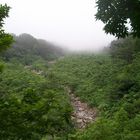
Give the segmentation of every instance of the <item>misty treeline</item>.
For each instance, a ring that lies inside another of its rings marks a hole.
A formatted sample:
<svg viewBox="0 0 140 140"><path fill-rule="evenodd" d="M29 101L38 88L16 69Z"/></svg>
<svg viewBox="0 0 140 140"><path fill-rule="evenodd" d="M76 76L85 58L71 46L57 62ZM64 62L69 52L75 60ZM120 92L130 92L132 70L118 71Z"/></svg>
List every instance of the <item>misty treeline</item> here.
<svg viewBox="0 0 140 140"><path fill-rule="evenodd" d="M9 61L16 59L20 61L21 63L25 65L29 65L38 60L39 59L41 59L49 61L56 59L61 56L64 55L64 49L60 48L62 47L57 46L52 43L46 41L42 39L37 39L32 36L28 34L25 33L18 36L12 34L13 38L14 41L12 45L7 51L2 53L2 56L4 60Z"/></svg>

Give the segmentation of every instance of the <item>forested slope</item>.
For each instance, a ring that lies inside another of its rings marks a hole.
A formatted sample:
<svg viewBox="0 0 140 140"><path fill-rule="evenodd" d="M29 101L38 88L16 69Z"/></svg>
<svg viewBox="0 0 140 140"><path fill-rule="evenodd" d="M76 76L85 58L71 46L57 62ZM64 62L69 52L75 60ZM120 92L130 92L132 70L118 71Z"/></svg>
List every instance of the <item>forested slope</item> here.
<svg viewBox="0 0 140 140"><path fill-rule="evenodd" d="M110 33L119 38L128 36L126 39L119 39L112 42L110 48L105 49L106 52L99 54L78 54L66 56L64 58L65 51L51 43L44 40L34 38L34 37L28 34L23 34L18 36L5 33L3 28L4 20L8 15L10 8L7 4L3 5L0 4L0 139L3 140L140 140L140 57L140 39L136 38L140 36L139 12L140 2L138 1L115 1L107 2L103 0L96 1L97 9L96 19L103 21L105 25L104 29L106 33ZM73 113L79 106L72 108L72 104L75 100L71 101L70 98L77 98L78 104L82 101L86 104L88 111L90 109L87 104L91 107L94 115L90 124L82 126L79 130L72 118ZM127 27L128 23L131 28ZM130 37L131 34L135 38Z"/></svg>
<svg viewBox="0 0 140 140"><path fill-rule="evenodd" d="M11 48L10 48L5 52L4 52L1 54L3 59L6 61L17 60L21 62L22 64L27 65L33 64L34 62L39 60L40 59L48 61L56 59L61 56L63 56L65 51L61 47L57 46L52 43L48 42L45 40L41 39L37 39L34 37L28 34L25 34L25 33L18 36L17 36L13 34L14 43L12 44Z"/></svg>
<svg viewBox="0 0 140 140"><path fill-rule="evenodd" d="M0 136L2 140L8 140L6 139L13 140L26 139L38 140L44 137L51 137L58 136L62 139L71 131L72 127L70 115L72 110L69 100L66 94L63 89L57 84L53 84L54 81L48 78L47 79L28 70L24 69L24 66L20 65L18 66L14 64L8 63L4 63L4 69L2 73L0 73L0 111Z"/></svg>
<svg viewBox="0 0 140 140"><path fill-rule="evenodd" d="M58 58L64 54L60 48L48 43L43 40L38 40L31 36L26 34L22 35L14 38L15 41L13 45L10 49L6 51L1 53L0 62L1 69L0 74L0 139L5 140L30 140L53 139L66 139L69 133L73 132L73 125L71 119L72 108L68 97L64 89L59 84L56 79L51 76L48 72L49 67L50 67L48 62ZM41 73L38 72L41 71Z"/></svg>
<svg viewBox="0 0 140 140"><path fill-rule="evenodd" d="M51 139L54 140L118 140L140 140L140 70L140 51L139 53L140 40L129 37L126 39L120 39L112 42L110 47L106 53L96 54L76 54L63 57L60 59L48 59L40 54L35 54L39 51L32 52L31 46L19 47L15 47L1 55L1 59L0 64L1 64L0 83L0 119L0 137L4 140L20 139L43 140ZM91 123L85 128L82 131L75 128L75 125L71 118L73 111L66 88L70 88L71 92L77 96L80 97L81 101L86 102L91 107L97 108L98 112L98 117L95 122ZM26 54L29 54L26 61L30 60L30 54L34 57L28 64L24 59L26 58ZM55 63L47 63L51 60L55 60ZM42 71L41 75L35 71L40 70ZM17 56L18 51L21 57Z"/></svg>
<svg viewBox="0 0 140 140"><path fill-rule="evenodd" d="M52 68L51 72L60 80L62 85L68 86L72 89L75 94L81 98L81 100L86 101L90 106L97 107L100 113L98 118L96 122L92 124L83 131L79 132L72 136L71 140L121 140L139 140L140 138L140 76L140 64L139 66L140 59L140 55L139 50L140 40L129 37L130 38L125 39L121 39L113 42L109 50L108 54L92 55L77 55L69 56L61 60Z"/></svg>

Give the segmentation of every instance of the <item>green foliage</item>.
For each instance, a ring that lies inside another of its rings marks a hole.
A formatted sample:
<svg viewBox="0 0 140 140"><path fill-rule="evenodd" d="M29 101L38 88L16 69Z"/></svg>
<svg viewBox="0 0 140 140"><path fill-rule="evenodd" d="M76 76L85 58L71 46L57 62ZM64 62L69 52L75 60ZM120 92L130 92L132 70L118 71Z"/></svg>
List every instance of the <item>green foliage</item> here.
<svg viewBox="0 0 140 140"><path fill-rule="evenodd" d="M3 26L4 24L4 20L7 16L8 18L8 12L9 14L10 7L5 4L6 5L1 5L0 3L0 52L7 49L8 47L9 49L9 47L13 41L13 37L10 35L4 32Z"/></svg>
<svg viewBox="0 0 140 140"><path fill-rule="evenodd" d="M59 60L55 65L50 68L48 63L45 62L48 61L53 60L63 55L63 51L58 48L54 45L43 40L36 39L30 35L26 34L23 34L19 36L14 36L15 41L12 48L2 54L0 64L0 138L3 140L45 140L49 139L56 140L126 140L140 140L140 70L140 51L139 47L140 43L139 39L130 37L112 42L111 46L109 50L109 54L91 55L72 55ZM106 24L105 29L107 33L110 33L118 37L124 37L129 34L126 25L128 17L131 23L133 36L140 36L139 30L140 26L137 20L139 16L139 3L137 0L133 1L113 1L97 0L98 11L96 15L97 19L101 19ZM74 133L73 125L71 119L72 108L68 97L65 90L66 87L69 87L73 93L91 106L97 107L99 111L99 117L95 123L91 124L82 131L78 131ZM6 4L5 6L0 5L0 19L0 51L7 49L12 42L12 37L8 34L4 33L3 28L3 19L8 16L9 8ZM129 10L128 5L131 4L134 9ZM3 67L6 69L2 72Z"/></svg>
<svg viewBox="0 0 140 140"><path fill-rule="evenodd" d="M10 49L5 52L2 54L2 58L7 61L11 61L11 59L15 59L19 61L21 63L25 65L31 65L36 61L39 59L46 60L48 61L56 59L61 56L64 55L64 51L59 47L52 44L44 40L34 38L33 36L23 33L25 34L18 35L20 36L13 35L15 41Z"/></svg>
<svg viewBox="0 0 140 140"><path fill-rule="evenodd" d="M14 36L15 41L12 48L2 54L0 64L0 138L3 140L40 140L46 138L54 139L54 137L61 139L66 139L68 134L72 131L73 126L71 122L71 113L72 109L70 104L69 99L65 93L64 89L57 85L53 86L53 82L50 78L46 80L44 76L39 76L37 72L38 70L45 71L47 66L45 61L55 59L64 53L54 45L43 40L38 40L31 36L26 34L23 34L18 37ZM10 35L5 33L2 28L4 23L4 18L8 17L8 13L10 8L6 5L0 5L0 52L7 49L13 41L13 37ZM29 69L24 66L28 64ZM2 71L4 66L4 71Z"/></svg>
<svg viewBox="0 0 140 140"><path fill-rule="evenodd" d="M7 16L8 18L8 12L9 14L10 7L5 4L6 5L1 5L0 3L0 14L1 12L0 17L0 29L1 31L4 23L4 20Z"/></svg>
<svg viewBox="0 0 140 140"><path fill-rule="evenodd" d="M8 12L9 14L10 7L5 4L6 5L1 5L0 3L0 52L1 52L7 49L8 48L9 48L13 41L13 37L10 35L4 32L3 26L4 24L4 20L7 16L8 18ZM3 66L0 62L0 72L2 72Z"/></svg>
<svg viewBox="0 0 140 140"><path fill-rule="evenodd" d="M81 97L81 99L89 103L89 105L98 106L98 105L107 104L104 102L108 101L105 99L108 97L108 93L110 90L110 86L108 85L112 85L114 80L114 75L118 70L119 72L118 65L119 64L113 64L109 56L105 55L81 55L77 56L72 56L61 60L57 63L55 65L51 71L58 78L63 85L68 86L75 92L75 94Z"/></svg>
<svg viewBox="0 0 140 140"><path fill-rule="evenodd" d="M124 40L117 40L112 43L108 54L90 55L76 55L68 56L62 59L60 59L51 67L45 62L46 60L40 55L31 57L32 55L27 58L27 62L31 58L31 60L28 66L23 63L19 63L18 57L11 57L12 59L6 64L3 60L0 63L5 66L4 72L0 73L0 119L0 137L5 140L8 139L18 139L45 140L49 139L64 140L68 139L72 140L139 140L140 138L140 94L140 60L139 39L134 39L130 37ZM71 119L72 108L70 104L69 98L65 92L65 87L69 87L76 96L79 96L82 100L86 102L91 106L97 107L99 111L99 117L96 122L90 125L82 131L75 131L72 124ZM40 70L44 72L40 75L37 75ZM27 53L31 55L32 50ZM11 55L10 52L8 57Z"/></svg>
<svg viewBox="0 0 140 140"><path fill-rule="evenodd" d="M7 49L8 48L9 48L13 41L13 37L9 34L5 34L2 30L2 32L0 32L0 52Z"/></svg>
<svg viewBox="0 0 140 140"><path fill-rule="evenodd" d="M67 134L71 132L72 128L71 120L70 116L72 109L70 105L69 100L63 89L59 87L54 86L50 79L47 80L42 76L33 73L28 70L24 69L22 65L17 66L17 65L9 63L10 64L5 64L5 68L3 72L0 76L0 131L0 135L1 139L5 140L9 139L10 140L14 139L14 140L18 139L27 140L27 139L34 140L39 140L45 136L54 137L54 136L58 137L65 138Z"/></svg>
<svg viewBox="0 0 140 140"><path fill-rule="evenodd" d="M109 54L89 55L75 55L66 57L58 61L53 67L50 71L56 78L60 80L61 85L70 87L72 91L84 101L90 105L98 108L99 112L99 117L97 121L90 125L83 131L78 131L74 134L69 136L70 140L121 140L140 140L140 129L139 125L140 117L140 73L140 63L139 65L140 60L139 39L129 37L129 38L118 40L113 42L110 47Z"/></svg>
<svg viewBox="0 0 140 140"><path fill-rule="evenodd" d="M71 139L72 140L121 140L119 139L126 140L139 140L140 136L140 128L139 126L140 116L138 115L135 117L131 119L128 118L128 115L126 111L122 108L113 116L113 119L105 119L103 118L96 121L95 124L90 125L85 131L76 133Z"/></svg>
<svg viewBox="0 0 140 140"><path fill-rule="evenodd" d="M136 54L136 53L140 51L140 39L136 38L135 39L130 36L125 39L121 39L117 40L111 42L110 50L109 51L113 59L114 58L117 59L115 58L121 59L127 62L127 63L131 63L134 58Z"/></svg>
<svg viewBox="0 0 140 140"><path fill-rule="evenodd" d="M97 9L96 18L98 20L100 20L105 24L104 29L106 33L109 33L119 38L122 37L129 36L127 35L131 34L134 36L140 37L140 21L139 23L140 15L140 1L138 0L101 0L96 0ZM128 23L131 27L131 31L129 31Z"/></svg>
<svg viewBox="0 0 140 140"><path fill-rule="evenodd" d="M3 70L4 66L4 62L0 60L0 74Z"/></svg>

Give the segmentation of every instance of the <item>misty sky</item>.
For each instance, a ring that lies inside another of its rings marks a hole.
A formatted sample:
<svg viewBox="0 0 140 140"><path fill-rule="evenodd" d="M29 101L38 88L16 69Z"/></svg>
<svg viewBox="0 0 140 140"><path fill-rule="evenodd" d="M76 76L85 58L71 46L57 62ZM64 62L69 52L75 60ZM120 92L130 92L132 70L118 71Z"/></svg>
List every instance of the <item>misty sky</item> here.
<svg viewBox="0 0 140 140"><path fill-rule="evenodd" d="M95 50L99 48L103 47L109 44L114 38L114 37L105 34L103 30L103 26L102 22L98 21L95 21L95 17L94 16L96 12L95 4L95 0L1 0L0 3L6 3L13 8L10 11L10 17L6 20L5 29L7 32L14 33L18 35L22 33L28 33L38 38L44 39L75 50L82 50L86 49Z"/></svg>

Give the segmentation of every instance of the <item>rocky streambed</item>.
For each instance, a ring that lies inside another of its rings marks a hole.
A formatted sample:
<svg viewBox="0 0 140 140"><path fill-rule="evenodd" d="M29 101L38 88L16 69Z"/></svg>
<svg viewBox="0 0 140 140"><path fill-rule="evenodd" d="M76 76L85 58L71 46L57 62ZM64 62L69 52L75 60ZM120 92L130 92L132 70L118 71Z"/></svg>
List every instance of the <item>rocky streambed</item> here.
<svg viewBox="0 0 140 140"><path fill-rule="evenodd" d="M71 118L74 122L76 128L81 129L85 128L88 124L94 122L96 120L97 114L97 110L96 108L92 108L88 106L88 104L81 101L79 97L77 97L72 93L71 92L70 88L68 91L70 97L71 103L73 107L73 112Z"/></svg>

